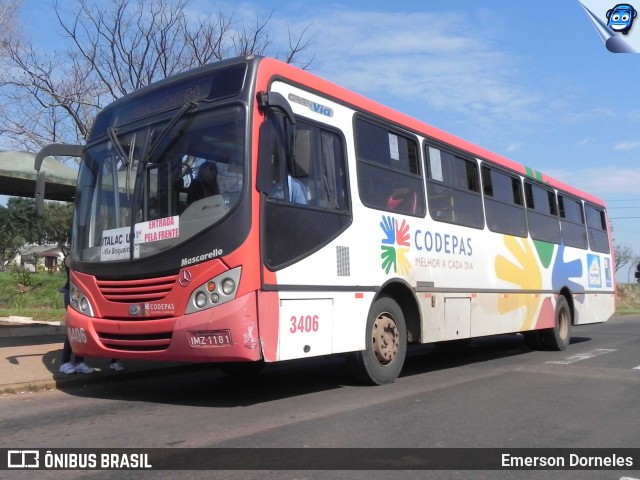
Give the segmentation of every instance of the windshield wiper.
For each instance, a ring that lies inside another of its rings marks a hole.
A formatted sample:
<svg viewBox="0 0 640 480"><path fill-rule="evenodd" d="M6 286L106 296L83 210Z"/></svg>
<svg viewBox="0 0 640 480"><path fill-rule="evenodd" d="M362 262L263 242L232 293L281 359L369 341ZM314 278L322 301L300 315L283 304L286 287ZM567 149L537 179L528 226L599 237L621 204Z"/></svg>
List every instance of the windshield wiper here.
<svg viewBox="0 0 640 480"><path fill-rule="evenodd" d="M197 107L198 103L193 101L190 101L183 105L181 108L173 117L160 133L153 139L145 158L144 164L151 158L158 148L162 141L184 115L191 111Z"/></svg>
<svg viewBox="0 0 640 480"><path fill-rule="evenodd" d="M135 147L136 136L134 133L132 142L129 148L129 154L126 153L117 136L116 129L110 126L107 130L108 135L117 153L122 159L123 164L126 169L125 185L127 197L128 199L130 195L130 177L133 163L133 159Z"/></svg>
<svg viewBox="0 0 640 480"><path fill-rule="evenodd" d="M108 135L117 153L123 158L123 162L127 162L128 156L121 145L116 132L115 128L109 127L107 130Z"/></svg>

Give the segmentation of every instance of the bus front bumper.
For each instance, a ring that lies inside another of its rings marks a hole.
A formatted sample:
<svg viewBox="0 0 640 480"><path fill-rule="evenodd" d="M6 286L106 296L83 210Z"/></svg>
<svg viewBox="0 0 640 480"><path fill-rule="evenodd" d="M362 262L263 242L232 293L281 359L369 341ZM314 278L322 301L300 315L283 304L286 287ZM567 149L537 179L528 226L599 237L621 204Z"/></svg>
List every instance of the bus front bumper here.
<svg viewBox="0 0 640 480"><path fill-rule="evenodd" d="M208 362L256 361L262 358L259 335L255 293L251 293L220 306L183 316L158 319L133 318L129 320L113 320L87 317L70 308L67 311L67 332L74 352L80 355L97 357L165 361Z"/></svg>

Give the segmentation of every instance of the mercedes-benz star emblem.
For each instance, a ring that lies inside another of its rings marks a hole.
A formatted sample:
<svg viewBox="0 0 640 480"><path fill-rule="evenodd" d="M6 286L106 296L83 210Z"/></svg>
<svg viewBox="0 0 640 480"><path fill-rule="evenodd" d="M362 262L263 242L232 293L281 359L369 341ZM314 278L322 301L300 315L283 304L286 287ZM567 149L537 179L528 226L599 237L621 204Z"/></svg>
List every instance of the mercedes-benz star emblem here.
<svg viewBox="0 0 640 480"><path fill-rule="evenodd" d="M190 283L192 279L192 274L186 269L182 271L179 281L179 283L182 287L186 287Z"/></svg>

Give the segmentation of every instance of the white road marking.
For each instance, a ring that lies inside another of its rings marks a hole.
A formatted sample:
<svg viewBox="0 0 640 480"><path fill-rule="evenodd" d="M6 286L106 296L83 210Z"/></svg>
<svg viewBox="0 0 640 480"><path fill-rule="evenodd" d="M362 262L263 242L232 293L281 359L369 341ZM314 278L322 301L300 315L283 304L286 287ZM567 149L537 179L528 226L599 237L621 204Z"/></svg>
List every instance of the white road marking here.
<svg viewBox="0 0 640 480"><path fill-rule="evenodd" d="M589 352L580 353L572 355L568 357L563 360L559 360L546 362L548 364L560 364L565 365L575 363L584 360L590 359L600 355L617 351L616 349L596 349Z"/></svg>
<svg viewBox="0 0 640 480"><path fill-rule="evenodd" d="M633 369L638 370L640 370L640 366L636 366L638 367L634 367ZM635 480L637 480L636 478Z"/></svg>

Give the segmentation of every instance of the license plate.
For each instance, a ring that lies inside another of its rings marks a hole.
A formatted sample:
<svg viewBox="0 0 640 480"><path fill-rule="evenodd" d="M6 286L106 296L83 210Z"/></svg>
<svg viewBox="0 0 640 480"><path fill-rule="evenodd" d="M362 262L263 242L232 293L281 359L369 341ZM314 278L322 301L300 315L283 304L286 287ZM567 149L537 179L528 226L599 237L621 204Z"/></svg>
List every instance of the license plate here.
<svg viewBox="0 0 640 480"><path fill-rule="evenodd" d="M230 330L215 330L213 331L203 331L187 332L190 347L212 347L228 345L232 345Z"/></svg>

